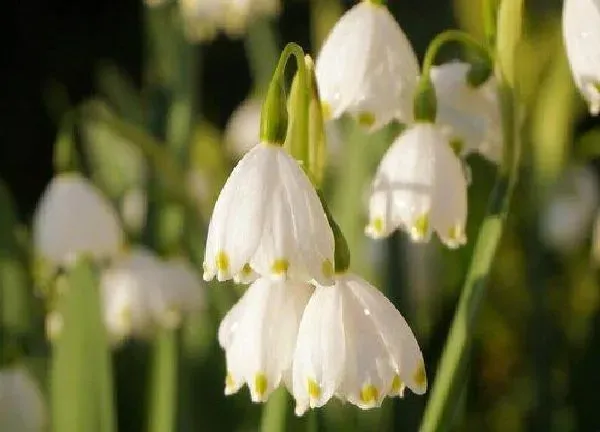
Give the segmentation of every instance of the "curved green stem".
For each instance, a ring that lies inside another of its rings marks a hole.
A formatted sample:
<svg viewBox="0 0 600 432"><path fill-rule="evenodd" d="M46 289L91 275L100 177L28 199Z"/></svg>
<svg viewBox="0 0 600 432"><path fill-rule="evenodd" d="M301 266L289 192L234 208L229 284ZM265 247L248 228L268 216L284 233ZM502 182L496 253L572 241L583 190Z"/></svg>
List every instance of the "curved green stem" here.
<svg viewBox="0 0 600 432"><path fill-rule="evenodd" d="M490 271L504 228L512 195L517 181L520 158L520 141L517 136L518 130L514 89L502 76L499 89L503 118L505 155L488 206L488 211L479 233L467 275L438 369L437 374L421 427L421 432L430 432L449 429L464 382L468 353L472 340L481 302L486 292L486 285Z"/></svg>
<svg viewBox="0 0 600 432"><path fill-rule="evenodd" d="M492 56L490 50L469 34L459 30L447 30L437 35L428 46L424 59L422 69L422 75L424 76L429 75L430 70L433 65L440 50L445 44L452 42L460 43L475 50L482 58L491 58Z"/></svg>
<svg viewBox="0 0 600 432"><path fill-rule="evenodd" d="M283 51L278 65L275 74L283 79L285 68L287 61L292 54L295 58L297 67L298 83L298 92L296 96L296 102L293 110L294 116L294 131L295 135L293 138L294 145L291 151L293 156L302 162L304 167L308 170L309 162L309 148L308 144L309 138L309 123L308 119L309 101L308 75L304 57L304 52L300 46L294 43L288 43Z"/></svg>

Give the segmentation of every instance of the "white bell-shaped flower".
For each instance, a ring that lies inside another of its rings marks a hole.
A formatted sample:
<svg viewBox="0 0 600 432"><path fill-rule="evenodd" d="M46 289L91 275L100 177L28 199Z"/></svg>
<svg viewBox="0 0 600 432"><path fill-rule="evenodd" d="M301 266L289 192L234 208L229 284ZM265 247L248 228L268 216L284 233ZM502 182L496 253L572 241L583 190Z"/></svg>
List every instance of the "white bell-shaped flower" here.
<svg viewBox="0 0 600 432"><path fill-rule="evenodd" d="M589 105L589 109L592 115L598 115L600 111L600 0L565 0L563 12L563 36L567 55L575 83L581 93Z"/></svg>
<svg viewBox="0 0 600 432"><path fill-rule="evenodd" d="M288 278L303 282L315 280L324 285L332 284L334 242L332 233L323 208L313 186L296 161L282 147L261 142L247 153L234 169L223 188L215 205L208 231L204 263L204 280L210 280L216 276L219 281L235 278L242 281L253 272L280 280Z"/></svg>
<svg viewBox="0 0 600 432"><path fill-rule="evenodd" d="M542 240L548 246L555 250L570 253L582 246L589 237L590 231L599 203L599 194L598 179L593 170L585 166L575 166L567 170L564 176L560 178L542 211L540 227Z"/></svg>
<svg viewBox="0 0 600 432"><path fill-rule="evenodd" d="M440 239L447 247L454 248L463 245L466 241L465 229L467 214L467 183L460 160L453 152L446 137L435 125L428 123L417 123L400 135L383 157L373 183L369 207L369 223L365 230L366 234L374 238L386 237L397 228L405 229L415 242L427 242L433 229L436 231Z"/></svg>
<svg viewBox="0 0 600 432"><path fill-rule="evenodd" d="M350 274L336 275L336 284L332 287L317 286L305 309L299 328L293 362L293 394L296 400L296 414L301 415L308 409L323 406L333 395L365 409L379 406L386 396L402 396L406 386L417 394L423 394L428 386L422 355L413 333L404 319L394 306L381 292L359 277Z"/></svg>
<svg viewBox="0 0 600 432"><path fill-rule="evenodd" d="M283 381L289 388L291 383L291 368L297 333L302 313L313 290L309 284L276 281L266 278L260 278L250 286L244 295L228 313L220 324L218 336L220 345L226 351L227 373L225 391L227 395L237 392L245 383L249 387L252 402L265 402L272 391Z"/></svg>
<svg viewBox="0 0 600 432"><path fill-rule="evenodd" d="M0 431L13 432L42 432L47 430L47 410L43 395L38 385L30 375L23 367L13 366L8 368L0 370Z"/></svg>
<svg viewBox="0 0 600 432"><path fill-rule="evenodd" d="M476 152L493 162L498 163L502 160L502 124L496 79L492 76L483 84L477 87L471 86L466 79L471 66L467 63L461 62L452 62L430 68L430 76L435 88L437 100L437 113L436 122L449 137L456 151L463 155Z"/></svg>
<svg viewBox="0 0 600 432"><path fill-rule="evenodd" d="M111 204L91 182L76 174L68 174L55 177L46 188L36 209L33 219L33 240L37 255L51 266L69 265L82 253L97 259L110 258L119 252L124 242L124 237L117 214Z"/></svg>
<svg viewBox="0 0 600 432"><path fill-rule="evenodd" d="M336 24L328 36L316 61L316 76L326 118L337 118L346 112L357 118L358 122L371 130L376 130L394 119L405 122L412 121L413 96L418 82L419 68L418 61L409 41L398 24L385 6L368 1L362 1L345 13Z"/></svg>
<svg viewBox="0 0 600 432"><path fill-rule="evenodd" d="M140 336L149 335L156 326L175 327L180 324L181 314L201 308L203 301L203 293L199 278L188 265L180 261L162 261L151 252L143 249L136 249L103 272L101 282L104 320L109 333L116 342L131 335Z"/></svg>

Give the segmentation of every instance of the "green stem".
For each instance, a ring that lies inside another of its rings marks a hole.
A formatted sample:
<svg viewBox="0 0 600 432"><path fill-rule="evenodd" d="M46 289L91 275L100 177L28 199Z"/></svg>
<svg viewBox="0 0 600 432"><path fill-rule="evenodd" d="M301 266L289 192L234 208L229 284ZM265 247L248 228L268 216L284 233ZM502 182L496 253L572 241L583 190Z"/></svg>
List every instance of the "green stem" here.
<svg viewBox="0 0 600 432"><path fill-rule="evenodd" d="M422 69L422 76L428 76L431 68L432 68L439 52L444 45L451 42L456 42L472 48L484 59L488 59L492 57L489 49L469 34L459 30L447 30L437 35L428 46L424 59Z"/></svg>
<svg viewBox="0 0 600 432"><path fill-rule="evenodd" d="M268 402L263 407L260 430L262 432L281 432L286 431L286 424L288 412L288 396L287 392L284 388L280 388L270 395Z"/></svg>
<svg viewBox="0 0 600 432"><path fill-rule="evenodd" d="M294 43L288 43L281 54L277 67L274 74L274 78L283 81L285 69L290 56L294 56L296 61L298 80L298 91L295 105L293 108L294 135L293 140L294 145L291 151L293 156L304 164L304 167L308 167L309 159L309 151L308 147L309 133L309 123L308 119L309 103L309 98L308 75L305 62L304 52L300 46Z"/></svg>
<svg viewBox="0 0 600 432"><path fill-rule="evenodd" d="M496 42L496 18L498 10L498 0L484 0L483 10L484 32L486 42L488 46L495 46Z"/></svg>
<svg viewBox="0 0 600 432"><path fill-rule="evenodd" d="M154 351L151 402L149 416L149 432L166 432L176 430L177 385L178 365L178 355L177 330L165 328L161 328L155 342Z"/></svg>
<svg viewBox="0 0 600 432"><path fill-rule="evenodd" d="M505 155L488 207L488 212L483 222L472 257L471 263L440 363L421 427L422 432L440 431L451 427L452 417L455 412L464 381L467 357L472 340L481 302L486 292L486 285L492 263L502 235L513 191L517 181L520 156L520 141L517 136L517 125L514 89L501 77L499 91L503 117Z"/></svg>

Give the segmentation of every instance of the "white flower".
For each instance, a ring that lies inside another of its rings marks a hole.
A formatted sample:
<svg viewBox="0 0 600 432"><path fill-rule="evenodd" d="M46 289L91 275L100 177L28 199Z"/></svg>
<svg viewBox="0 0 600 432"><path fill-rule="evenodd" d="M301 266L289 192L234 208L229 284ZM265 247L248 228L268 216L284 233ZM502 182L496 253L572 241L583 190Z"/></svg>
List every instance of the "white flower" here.
<svg viewBox="0 0 600 432"><path fill-rule="evenodd" d="M356 117L361 124L374 131L394 119L406 122L412 121L412 111L413 97L418 80L419 68L417 59L408 39L386 7L369 1L362 1L345 13L330 32L316 61L316 70L317 80L326 118L338 118L344 113L348 113Z"/></svg>
<svg viewBox="0 0 600 432"><path fill-rule="evenodd" d="M250 286L244 295L228 313L220 324L218 336L220 345L226 351L227 372L225 394L229 395L238 391L244 384L248 385L253 402L265 402L272 391L278 387L281 381L290 386L292 360L299 323L305 306L313 290L311 286L306 284L276 281L266 278L260 278Z"/></svg>
<svg viewBox="0 0 600 432"><path fill-rule="evenodd" d="M600 0L565 0L563 14L563 34L566 51L575 83L581 93L588 103L591 114L597 116L600 112Z"/></svg>
<svg viewBox="0 0 600 432"><path fill-rule="evenodd" d="M461 144L460 153L465 154L477 152L496 164L502 161L502 126L496 79L492 76L483 84L475 88L469 85L467 81L467 75L470 69L470 64L461 62L453 62L433 67L430 72L437 96L437 116L436 121L448 135L451 141Z"/></svg>
<svg viewBox="0 0 600 432"><path fill-rule="evenodd" d="M280 0L180 0L180 7L186 33L191 40L200 41L212 38L219 29L224 30L228 35L237 37L243 34L252 21L262 16L273 16L278 14L280 10Z"/></svg>
<svg viewBox="0 0 600 432"><path fill-rule="evenodd" d="M104 198L94 185L84 178L75 174L56 176L47 187L36 209L33 220L33 239L36 252L46 263L54 266L67 265L73 262L79 255L84 254L100 259L110 258L118 253L124 242L124 237L117 214L108 200Z"/></svg>
<svg viewBox="0 0 600 432"><path fill-rule="evenodd" d="M15 366L0 370L0 430L8 432L42 432L46 430L47 426L47 411L43 396L38 385L30 375L24 368Z"/></svg>
<svg viewBox="0 0 600 432"><path fill-rule="evenodd" d="M427 382L422 355L416 339L403 317L383 294L364 280L352 274L337 275L336 284L332 287L317 286L305 309L299 328L293 362L293 394L296 400L296 414L301 415L308 409L322 406L334 395L364 409L379 406L386 396L402 396L405 386L418 395L426 392Z"/></svg>
<svg viewBox="0 0 600 432"><path fill-rule="evenodd" d="M203 302L200 281L188 265L180 261L163 262L150 251L138 248L103 272L101 280L104 320L110 334L114 340L118 341L130 335L144 336L151 333L156 325L175 327L180 323L181 314L201 307Z"/></svg>
<svg viewBox="0 0 600 432"><path fill-rule="evenodd" d="M466 243L465 227L467 215L467 184L460 159L455 155L450 147L447 139L432 123L417 123L399 136L384 156L374 180L369 209L369 223L365 230L368 235L374 238L386 237L398 227L406 230L414 242L428 241L432 230L436 231L441 241L448 247L454 248Z"/></svg>
<svg viewBox="0 0 600 432"><path fill-rule="evenodd" d="M599 202L598 196L599 192L597 175L590 168L583 166L576 166L570 168L558 182L541 215L541 236L545 244L558 251L571 252L581 246L588 237Z"/></svg>
<svg viewBox="0 0 600 432"><path fill-rule="evenodd" d="M324 285L332 284L333 262L333 235L319 199L311 183L298 164L282 147L261 142L247 153L234 169L223 188L215 205L208 231L204 263L204 278L209 281L216 275L219 281L235 278L242 281L254 271L261 275L279 279L291 278L300 281L315 280Z"/></svg>

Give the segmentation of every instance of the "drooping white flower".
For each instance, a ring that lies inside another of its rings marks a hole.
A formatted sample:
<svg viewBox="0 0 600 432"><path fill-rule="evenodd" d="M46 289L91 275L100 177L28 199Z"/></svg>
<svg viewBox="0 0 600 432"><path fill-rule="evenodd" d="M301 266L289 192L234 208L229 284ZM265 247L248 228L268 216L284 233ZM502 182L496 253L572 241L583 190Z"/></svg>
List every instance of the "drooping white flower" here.
<svg viewBox="0 0 600 432"><path fill-rule="evenodd" d="M452 142L460 143L459 152L464 155L473 152L477 152L491 161L497 163L501 162L502 154L502 126L496 79L492 76L483 84L475 88L468 83L467 78L470 67L469 63L459 62L452 62L431 68L430 75L435 88L437 99L437 113L436 122L448 136Z"/></svg>
<svg viewBox="0 0 600 432"><path fill-rule="evenodd" d="M541 237L546 245L556 250L569 253L580 247L589 236L595 214L599 204L599 195L598 178L591 168L584 166L575 166L570 168L558 182L543 210L541 216Z"/></svg>
<svg viewBox="0 0 600 432"><path fill-rule="evenodd" d="M326 117L337 118L347 112L358 119L359 123L374 131L394 119L406 122L412 121L412 111L413 97L418 81L419 67L416 56L406 36L386 7L369 1L362 1L345 13L336 24L328 36L316 61L316 76Z"/></svg>
<svg viewBox="0 0 600 432"><path fill-rule="evenodd" d="M91 182L76 174L67 174L55 177L46 188L36 209L33 220L33 239L36 252L45 262L52 266L68 265L80 255L84 254L97 259L104 259L117 255L124 242L124 237L117 214L108 200L104 198Z"/></svg>
<svg viewBox="0 0 600 432"><path fill-rule="evenodd" d="M218 337L220 345L226 351L227 372L225 393L229 395L238 391L244 384L248 385L252 401L257 402L265 402L272 391L277 388L282 381L289 387L291 383L291 366L299 323L305 306L313 290L309 284L275 281L268 278L260 278L250 286L244 295L228 313L220 324Z"/></svg>
<svg viewBox="0 0 600 432"><path fill-rule="evenodd" d="M186 33L191 40L200 41L212 38L218 30L223 30L230 36L236 37L241 36L252 22L260 16L273 16L279 14L281 6L279 0L180 0L180 7Z"/></svg>
<svg viewBox="0 0 600 432"><path fill-rule="evenodd" d="M42 432L46 430L47 426L47 411L43 395L38 385L30 375L24 368L17 366L13 366L8 368L0 370L0 430L8 432Z"/></svg>
<svg viewBox="0 0 600 432"><path fill-rule="evenodd" d="M428 241L432 230L436 231L441 241L451 249L466 243L465 227L467 215L467 184L460 159L454 154L446 137L435 125L428 123L417 123L400 135L383 157L373 183L369 207L369 223L365 230L366 234L374 238L381 238L387 236L397 228L402 228L409 233L413 241L419 242Z"/></svg>
<svg viewBox="0 0 600 432"><path fill-rule="evenodd" d="M103 272L101 279L104 321L113 340L118 341L131 335L144 336L151 333L155 326L175 327L179 325L182 314L200 308L203 302L203 294L199 279L188 265L181 261L162 261L151 252L143 249L136 249Z"/></svg>
<svg viewBox="0 0 600 432"><path fill-rule="evenodd" d="M282 147L261 142L247 153L234 169L223 188L215 205L208 231L204 263L204 278L209 281L216 275L219 282L233 278L244 280L253 271L261 275L280 280L288 278L300 281L315 280L324 285L332 284L333 262L333 235L319 199L311 183L298 164Z"/></svg>
<svg viewBox="0 0 600 432"><path fill-rule="evenodd" d="M595 115L600 114L600 0L565 0L563 12L563 36L567 55L575 83L581 93L589 105L590 114Z"/></svg>
<svg viewBox="0 0 600 432"><path fill-rule="evenodd" d="M308 409L323 406L333 395L365 409L379 406L386 396L402 396L406 386L417 394L423 394L427 387L427 382L422 355L416 339L405 320L392 304L381 292L359 277L349 274L337 275L336 285L329 287L317 286L305 309L299 328L293 362L293 394L296 401L296 414L301 415Z"/></svg>

